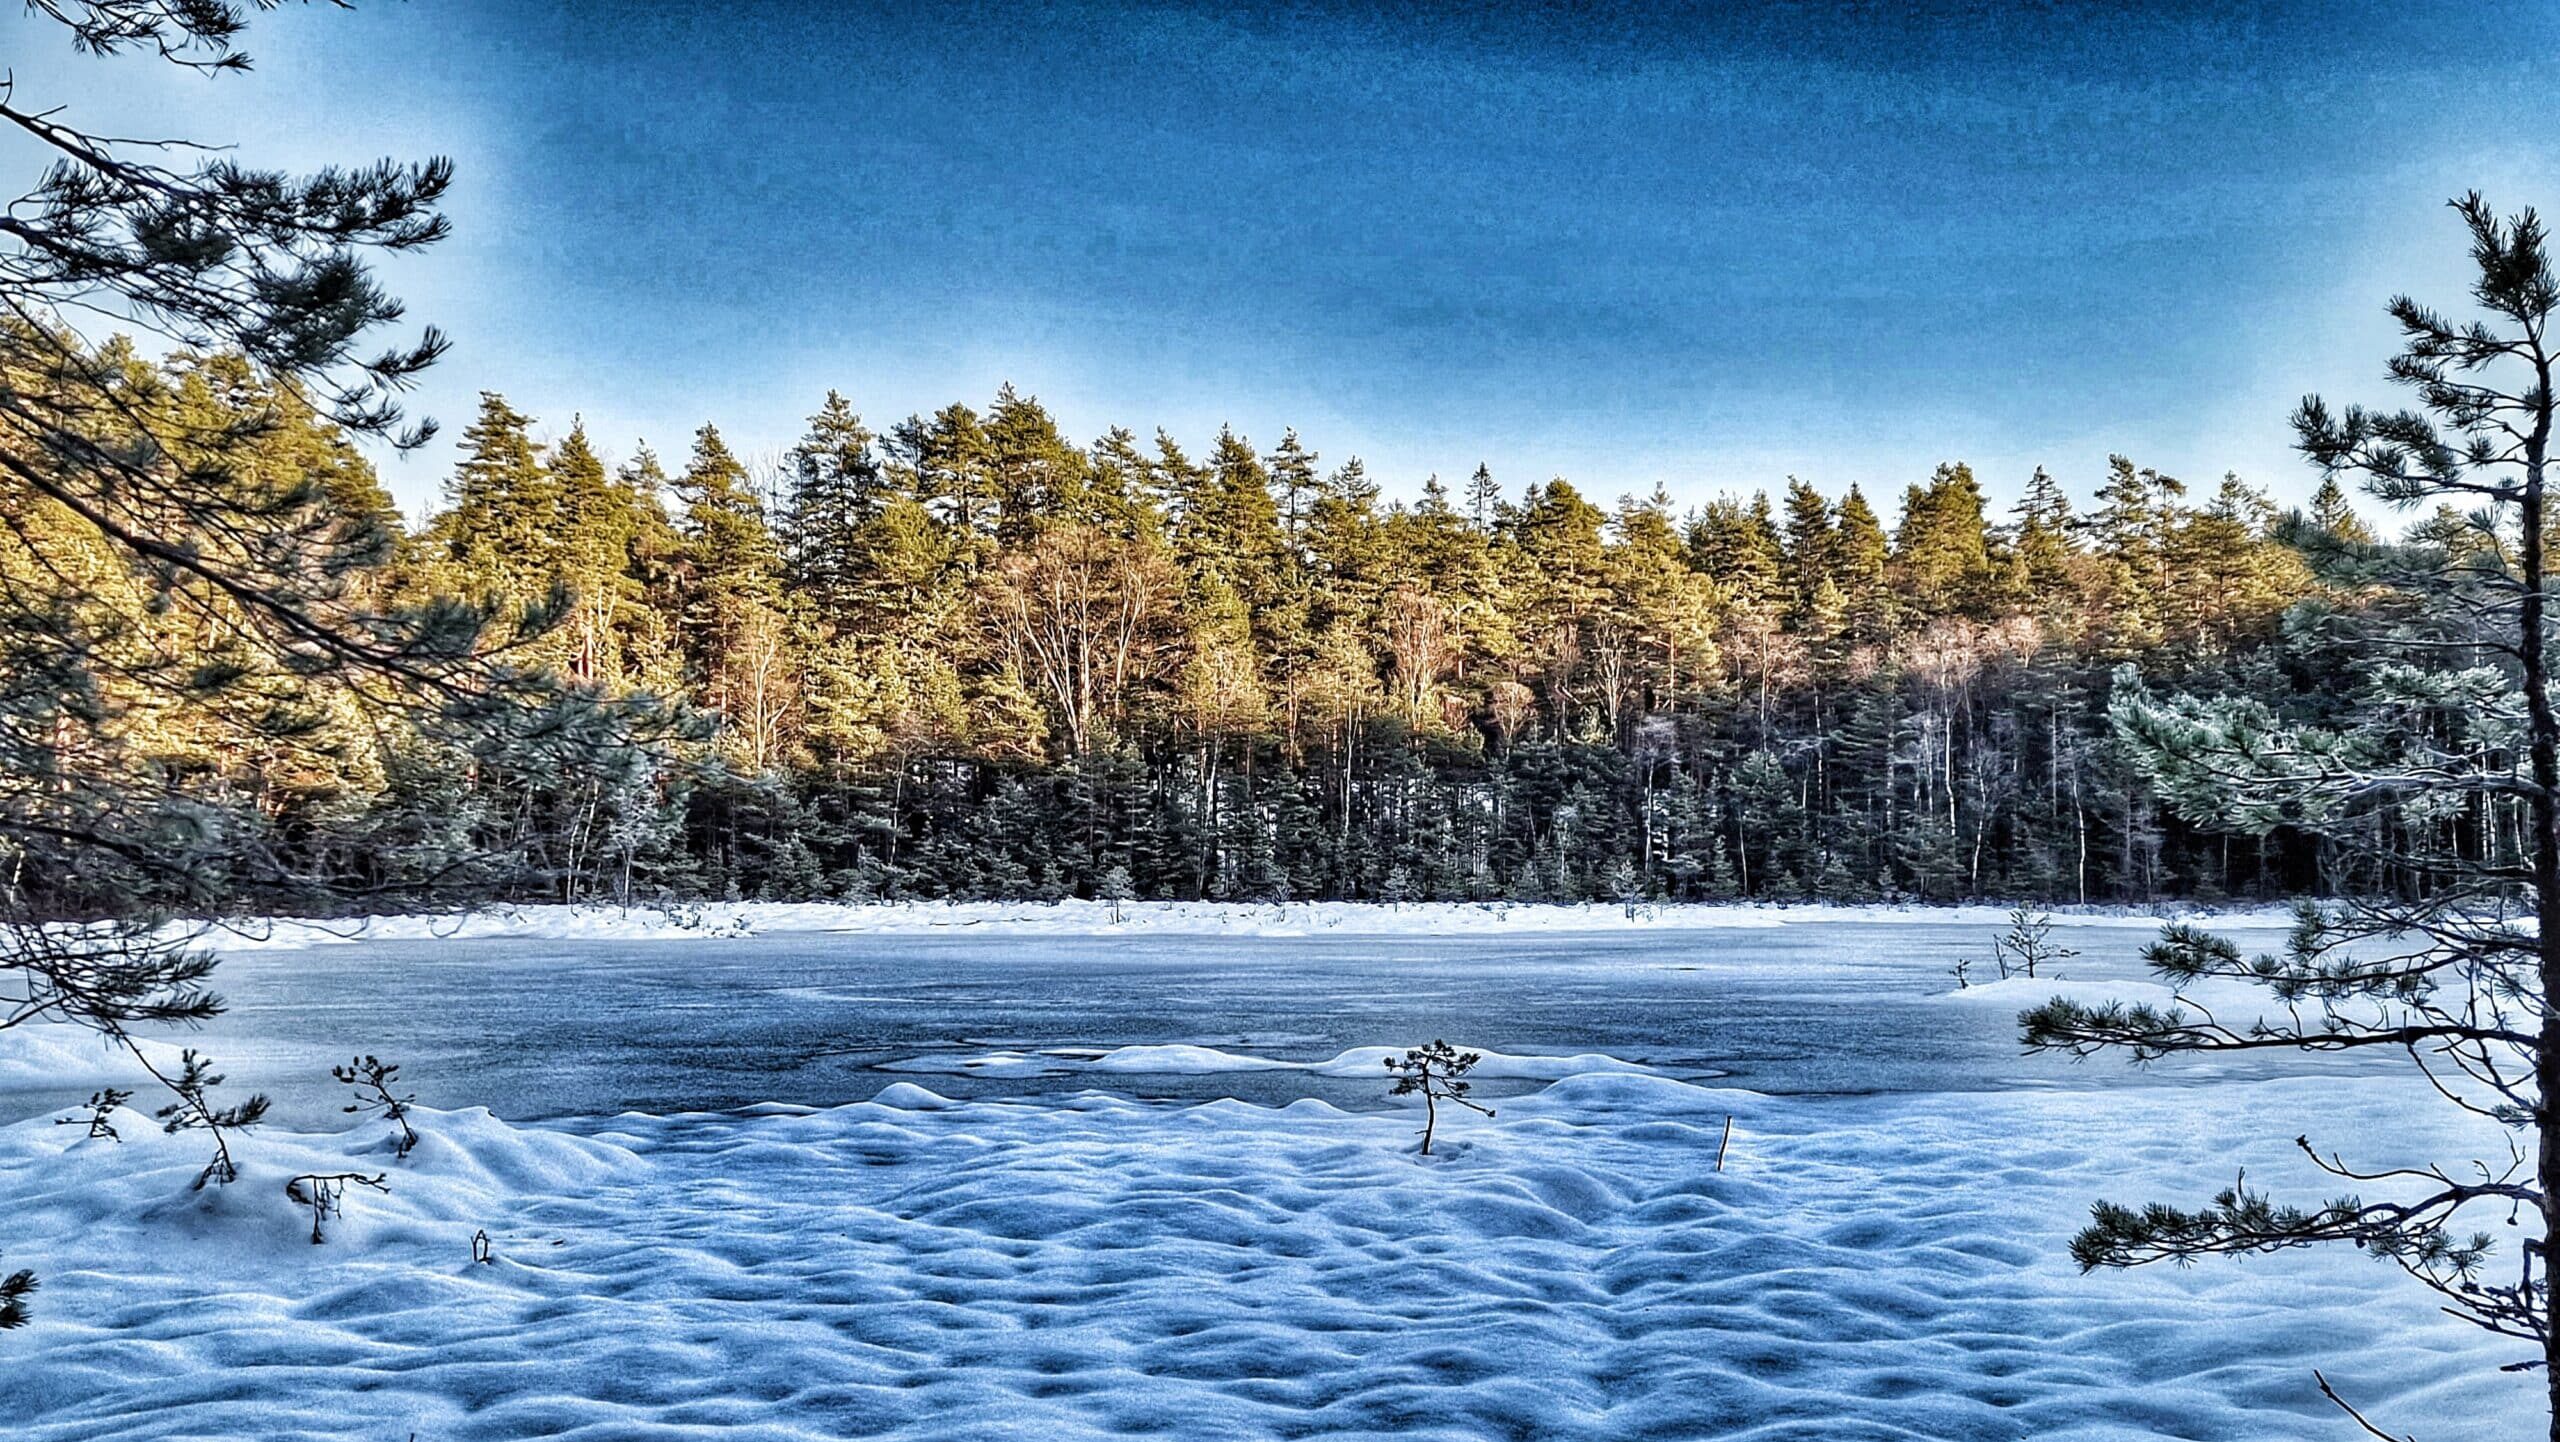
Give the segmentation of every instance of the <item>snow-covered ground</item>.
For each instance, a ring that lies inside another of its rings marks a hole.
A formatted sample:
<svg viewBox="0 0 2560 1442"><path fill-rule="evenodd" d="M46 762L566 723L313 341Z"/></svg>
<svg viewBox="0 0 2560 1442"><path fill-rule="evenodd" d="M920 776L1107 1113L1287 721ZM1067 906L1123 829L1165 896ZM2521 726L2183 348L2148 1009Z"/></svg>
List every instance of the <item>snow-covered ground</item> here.
<svg viewBox="0 0 2560 1442"><path fill-rule="evenodd" d="M395 1160L385 1128L303 1100L240 1144L240 1182L191 1191L206 1148L127 1110L117 1144L40 1116L0 1127L0 1267L40 1273L34 1323L0 1337L1 1432L36 1439L958 1438L1935 1439L2336 1439L2347 1423L2313 1388L2314 1365L2379 1423L2432 1439L2519 1435L2538 1414L2539 1379L2495 1370L2517 1351L2442 1317L2414 1283L2352 1251L2079 1276L2064 1249L2093 1199L2202 1201L2236 1174L2296 1201L2334 1190L2291 1146L2306 1131L2368 1166L2502 1154L2506 1138L2402 1079L2332 1074L2168 1084L2059 1065L2009 1089L1772 1097L1575 1046L1488 1051L1478 1074L1507 1088L1492 1119L1444 1108L1434 1157L1415 1155L1417 1111L1135 1099L1174 1075L1208 1086L1378 1077L1345 1105L1382 1104L1390 1035L1283 1056L1235 1043L1112 1044L957 1046L873 1064L863 1103L510 1123L479 1109L421 1112L419 1150ZM1595 986L1673 975L1709 999L1768 967L1755 950L1796 932L1915 953L1908 964L1830 969L1802 1046L1844 1036L1841 987L1902 988L1904 1026L2015 1042L1996 1015L2058 990L2158 1000L2127 964L2133 933L2060 984L2016 979L1955 991L1940 954L1901 926L1998 928L2004 913L1800 908L1667 912L1631 924L1614 908L1456 909L1440 928L1693 927L1692 966L1592 953ZM623 940L763 934L719 948L750 974L761 951L815 965L785 931L1111 927L1101 908L719 908L700 926L546 907L466 924L468 934ZM1422 910L1131 908L1128 926L1218 937L1211 965L1314 966L1317 951L1254 927L1399 932ZM23 1028L0 1034L0 1085L116 1081L122 1071L87 1038ZM612 945L450 961L499 985L639 954ZM288 1177L345 1171L385 1174L388 1195L356 1188L318 1246ZM241 975L271 986L375 969L362 947ZM387 957L416 955L417 920L371 923ZM965 1076L1040 1094L949 1099ZM2150 928L2154 917L2073 917L2074 924ZM1548 964L1493 975L1552 985Z"/></svg>
<svg viewBox="0 0 2560 1442"><path fill-rule="evenodd" d="M1790 1102L1619 1071L1575 1074L1486 1118L1445 1116L1436 1156L1415 1156L1411 1116L1223 1102L1167 1109L1092 1092L1062 1104L951 1103L903 1082L866 1104L745 1116L620 1117L581 1130L512 1127L479 1111L423 1115L419 1151L395 1162L379 1122L349 1133L261 1135L234 1187L188 1191L202 1148L127 1113L122 1146L36 1120L0 1130L6 1261L44 1274L36 1322L0 1343L0 1389L21 1438L1030 1438L1398 1436L1441 1438L2324 1438L2341 1430L2309 1378L2315 1364L2374 1416L2442 1438L2511 1435L2539 1384L2493 1368L2512 1352L2436 1315L2397 1275L2352 1253L2079 1277L2061 1249L2092 1195L2200 1196L2245 1166L2257 1182L2310 1186L2286 1141L2300 1124L2389 1145L2376 1162L2476 1143L2387 1083L2266 1082L2204 1100L2189 1089ZM321 1246L281 1187L294 1171L383 1171L390 1195L357 1191ZM474 1264L470 1239L486 1229L496 1261ZM1735 1129L1724 1171L1713 1165L1728 1114Z"/></svg>
<svg viewBox="0 0 2560 1442"><path fill-rule="evenodd" d="M1070 900L1053 903L708 903L680 906L522 905L464 914L398 915L324 922L275 920L234 923L204 933L204 945L226 951L399 939L541 938L563 940L680 941L781 933L905 934L974 930L994 934L1073 936L1153 935L1263 937L1513 934L1758 929L1797 925L1878 922L1996 928L2006 922L2008 907L1988 905L1685 904L1626 908L1610 904L1410 903L1293 902L1289 903L1129 902L1115 910L1104 902ZM2154 930L2165 917L2213 915L2230 922L2280 926L2290 914L2276 907L2214 913L2107 907L2058 907L2052 913L2074 925Z"/></svg>

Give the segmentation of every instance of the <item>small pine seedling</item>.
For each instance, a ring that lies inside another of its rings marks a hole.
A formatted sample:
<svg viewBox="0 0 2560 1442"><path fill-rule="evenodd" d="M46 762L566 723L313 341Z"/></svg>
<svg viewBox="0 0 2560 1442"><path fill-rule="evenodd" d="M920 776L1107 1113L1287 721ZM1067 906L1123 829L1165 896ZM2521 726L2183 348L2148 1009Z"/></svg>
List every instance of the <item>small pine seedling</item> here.
<svg viewBox="0 0 2560 1442"><path fill-rule="evenodd" d="M189 1047L182 1052L180 1075L165 1081L177 1099L155 1112L168 1134L203 1128L213 1140L215 1154L193 1183L198 1190L210 1183L227 1185L238 1179L238 1169L228 1146L228 1133L257 1126L270 1106L266 1096L254 1095L238 1105L217 1107L210 1098L211 1089L221 1084L224 1077L212 1072L210 1059Z"/></svg>
<svg viewBox="0 0 2560 1442"><path fill-rule="evenodd" d="M0 1330L14 1329L25 1325L31 1318L27 1300L37 1288L37 1281L33 1271L22 1269L0 1279Z"/></svg>
<svg viewBox="0 0 2560 1442"><path fill-rule="evenodd" d="M419 1142L419 1137L407 1120L409 1106L415 1102L415 1095L396 1095L391 1091L400 1068L368 1054L353 1059L348 1066L330 1068L333 1078L356 1089L357 1097L341 1109L348 1114L378 1113L398 1128L394 1158L404 1160Z"/></svg>
<svg viewBox="0 0 2560 1442"><path fill-rule="evenodd" d="M57 1119L56 1125L77 1125L85 1122L88 1128L86 1136L91 1139L101 1138L121 1142L121 1137L112 1123L112 1113L131 1099L132 1092L110 1087L93 1093L86 1104L87 1115Z"/></svg>
<svg viewBox="0 0 2560 1442"><path fill-rule="evenodd" d="M300 1174L288 1180L284 1189L289 1198L310 1208L312 1215L312 1242L317 1246L325 1241L323 1223L328 1216L344 1214L344 1191L350 1185L362 1186L385 1194L389 1191L385 1174L366 1175L351 1172L330 1174Z"/></svg>
<svg viewBox="0 0 2560 1442"><path fill-rule="evenodd" d="M2050 939L2055 923L2050 915L2021 906L2013 909L2008 918L2009 930L1994 942L1995 961L2004 980L2015 972L2029 979L2038 979L2039 969L2078 955L2077 950L2056 944Z"/></svg>
<svg viewBox="0 0 2560 1442"><path fill-rule="evenodd" d="M1403 1058L1384 1058L1384 1065L1395 1078L1390 1096L1421 1095L1426 1103L1426 1122L1421 1134L1420 1155L1429 1156L1436 1123L1437 1102L1444 1100L1492 1118L1496 1112L1466 1099L1471 1084L1461 1078L1482 1059L1479 1053L1456 1051L1443 1040L1434 1040L1423 1047L1408 1049Z"/></svg>
<svg viewBox="0 0 2560 1442"><path fill-rule="evenodd" d="M1135 897L1134 881L1125 865L1114 864L1103 876L1097 886L1097 895L1109 905L1112 924L1119 925L1125 920L1124 904Z"/></svg>

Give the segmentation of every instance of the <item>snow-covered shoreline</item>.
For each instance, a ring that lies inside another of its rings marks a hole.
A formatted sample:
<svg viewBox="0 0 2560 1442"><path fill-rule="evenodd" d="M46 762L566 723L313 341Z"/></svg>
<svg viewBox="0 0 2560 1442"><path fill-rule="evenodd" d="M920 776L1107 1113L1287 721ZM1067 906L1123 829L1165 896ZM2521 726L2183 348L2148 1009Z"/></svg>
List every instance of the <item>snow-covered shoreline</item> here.
<svg viewBox="0 0 2560 1442"><path fill-rule="evenodd" d="M929 934L965 931L1036 936L1195 936L1297 938L1332 936L1446 936L1758 929L1886 921L1999 929L2011 908L2003 904L1679 904L1625 908L1612 904L1290 902L1127 902L1116 910L1106 902L1069 900L1057 902L707 903L674 906L506 905L471 912L379 916L325 921L286 919L231 920L201 928L201 944L216 950L314 946L371 940L504 939L691 941L783 933ZM2169 918L2197 919L2244 928L2290 925L2291 913L2282 907L2207 908L2046 907L2065 926L2153 929Z"/></svg>

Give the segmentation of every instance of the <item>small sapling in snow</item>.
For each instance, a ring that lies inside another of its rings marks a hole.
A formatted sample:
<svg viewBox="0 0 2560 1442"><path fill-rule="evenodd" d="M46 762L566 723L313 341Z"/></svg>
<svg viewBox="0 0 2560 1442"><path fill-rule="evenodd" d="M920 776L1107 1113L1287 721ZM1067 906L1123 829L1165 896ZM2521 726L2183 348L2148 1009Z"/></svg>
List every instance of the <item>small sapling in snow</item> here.
<svg viewBox="0 0 2560 1442"><path fill-rule="evenodd" d="M300 1174L288 1180L285 1189L289 1198L310 1208L312 1215L312 1242L316 1245L325 1242L323 1223L328 1216L344 1214L344 1191L350 1185L362 1186L385 1194L389 1191L385 1174L366 1175L350 1172L330 1174Z"/></svg>
<svg viewBox="0 0 2560 1442"><path fill-rule="evenodd" d="M1995 958L2000 975L2004 980L2014 973L2037 980L2040 967L2049 969L2051 965L2079 954L2076 950L2058 945L2049 937L2055 925L2050 915L2021 906L2013 909L2008 918L2009 930L1994 942Z"/></svg>
<svg viewBox="0 0 2560 1442"><path fill-rule="evenodd" d="M1435 1040L1425 1046L1406 1050L1404 1058L1384 1058L1384 1065L1395 1078L1390 1096L1421 1094L1426 1104L1426 1122L1421 1134L1420 1155L1429 1156L1436 1123L1436 1104L1443 1099L1491 1118L1496 1112L1466 1099L1471 1085L1462 1077L1482 1059L1479 1053L1458 1052L1442 1040Z"/></svg>
<svg viewBox="0 0 2560 1442"><path fill-rule="evenodd" d="M87 1137L91 1139L101 1138L121 1142L121 1137L112 1123L112 1113L132 1098L132 1092L110 1087L93 1093L86 1104L87 1114L83 1116L57 1119L56 1125L87 1125Z"/></svg>
<svg viewBox="0 0 2560 1442"><path fill-rule="evenodd" d="M1645 895L1641 879L1634 866L1622 857L1612 865L1606 877L1606 884L1610 895L1619 901L1627 919L1632 920L1637 917Z"/></svg>
<svg viewBox="0 0 2560 1442"><path fill-rule="evenodd" d="M1097 886L1097 896L1109 904L1111 921L1116 926L1125 920L1125 904L1135 896L1134 882L1128 869L1122 865L1115 864L1103 876Z"/></svg>
<svg viewBox="0 0 2560 1442"><path fill-rule="evenodd" d="M356 1099L342 1107L349 1114L379 1113L398 1129L395 1158L404 1160L420 1139L407 1120L408 1108L415 1100L414 1095L395 1095L391 1089L397 1079L398 1065L385 1063L369 1054L354 1058L348 1066L331 1068L333 1078L356 1089Z"/></svg>
<svg viewBox="0 0 2560 1442"><path fill-rule="evenodd" d="M258 1094L235 1106L215 1106L209 1092L224 1079L211 1071L211 1060L189 1047L182 1052L180 1074L174 1078L161 1077L177 1099L155 1112L169 1134L203 1128L213 1141L215 1156L198 1175L194 1184L199 1190L208 1183L228 1184L238 1179L238 1170L228 1147L228 1133L253 1127L262 1120L269 1106L267 1097Z"/></svg>
<svg viewBox="0 0 2560 1442"><path fill-rule="evenodd" d="M37 1280L32 1271L22 1269L0 1279L0 1331L24 1326L31 1317L27 1299L37 1288Z"/></svg>

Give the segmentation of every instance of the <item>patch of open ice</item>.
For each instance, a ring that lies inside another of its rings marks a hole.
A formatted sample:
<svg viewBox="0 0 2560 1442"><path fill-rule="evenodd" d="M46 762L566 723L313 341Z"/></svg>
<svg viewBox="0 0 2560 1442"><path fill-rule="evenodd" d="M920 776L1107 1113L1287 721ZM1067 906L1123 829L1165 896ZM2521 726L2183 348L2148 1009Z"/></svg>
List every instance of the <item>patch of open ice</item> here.
<svg viewBox="0 0 2560 1442"><path fill-rule="evenodd" d="M2091 1006L2102 1006L2112 1002L2130 1005L2145 1004L2164 1009L2175 1002L2177 994L2167 986L2147 981L2047 979L2013 976L1974 984L1929 998L1936 1003L1976 1006L2011 1011L2029 1009L2056 998Z"/></svg>

